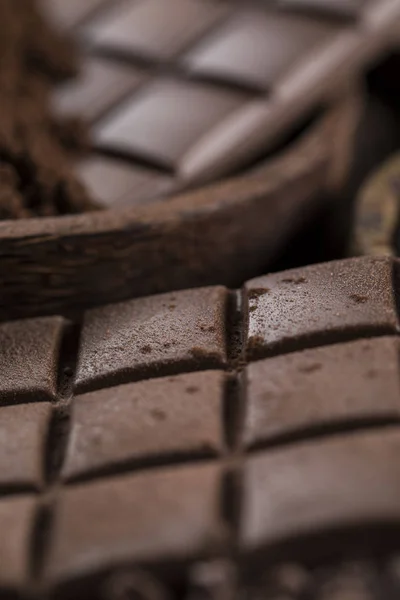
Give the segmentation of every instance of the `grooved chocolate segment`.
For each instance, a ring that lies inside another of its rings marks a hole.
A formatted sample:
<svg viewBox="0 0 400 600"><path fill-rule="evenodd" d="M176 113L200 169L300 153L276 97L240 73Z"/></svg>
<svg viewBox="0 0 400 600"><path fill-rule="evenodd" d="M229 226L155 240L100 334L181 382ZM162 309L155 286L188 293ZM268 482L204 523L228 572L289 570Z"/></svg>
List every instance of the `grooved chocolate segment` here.
<svg viewBox="0 0 400 600"><path fill-rule="evenodd" d="M51 579L60 579L107 567L111 564L133 561L149 561L163 559L189 558L195 553L204 553L221 540L224 531L219 519L219 467L211 465L179 467L126 476L64 489L58 501L52 541L49 556L49 575Z"/></svg>
<svg viewBox="0 0 400 600"><path fill-rule="evenodd" d="M1 374L0 387L0 401L19 402L26 400L34 400L53 399L56 393L57 373L57 363L64 323L63 319L59 317L46 317L37 319L23 320L0 324L0 370Z"/></svg>
<svg viewBox="0 0 400 600"><path fill-rule="evenodd" d="M211 136L214 129L228 116L242 107L248 98L244 93L229 91L208 85L165 78L158 81L144 88L140 95L125 102L117 113L98 125L93 133L98 144L111 150L136 155L172 170L179 170L179 163L184 160L186 154L194 149L195 145L207 135Z"/></svg>
<svg viewBox="0 0 400 600"><path fill-rule="evenodd" d="M0 592L5 591L13 591L20 590L23 586L28 584L30 569L29 559L30 541L33 525L35 508L35 501L33 497L27 496L16 498L2 498L0 501L0 529L1 533L0 556Z"/></svg>
<svg viewBox="0 0 400 600"><path fill-rule="evenodd" d="M2 407L0 415L0 488L15 488L34 487L39 488L43 482L43 471L45 446L51 415L51 405L47 403L32 403L32 404Z"/></svg>
<svg viewBox="0 0 400 600"><path fill-rule="evenodd" d="M395 333L398 329L398 323L392 281L392 262L386 259L366 258L349 261L338 261L270 275L249 282L246 287L249 298L249 322L247 342L247 352L249 356L254 357L301 348L305 346L344 340L351 334L360 336L384 333Z"/></svg>
<svg viewBox="0 0 400 600"><path fill-rule="evenodd" d="M218 30L211 40L207 38L199 48L195 48L186 60L190 67L196 73L234 82L238 84L254 86L263 89L268 89L296 63L304 60L307 55L313 52L318 52L318 45L324 42L338 30L334 25L308 18L259 10L240 13L222 29Z"/></svg>
<svg viewBox="0 0 400 600"><path fill-rule="evenodd" d="M225 342L225 319L226 289L222 287L213 287L162 294L96 309L88 312L85 317L78 363L76 388L80 392L99 387L103 384L121 383L135 377L162 374L190 368L194 370L200 368L204 369L225 364L226 359Z"/></svg>
<svg viewBox="0 0 400 600"><path fill-rule="evenodd" d="M80 116L92 122L97 119L115 104L122 101L126 95L140 85L143 80L143 73L131 66L127 67L118 62L94 57L86 60L78 77L68 81L58 87L53 95L53 107L56 113L65 116Z"/></svg>
<svg viewBox="0 0 400 600"><path fill-rule="evenodd" d="M76 168L77 172L95 200L100 204L106 207L114 207L130 205L157 199L171 191L173 186L173 179L156 171L125 163L112 159L92 156L80 161Z"/></svg>
<svg viewBox="0 0 400 600"><path fill-rule="evenodd" d="M131 461L145 462L182 456L215 455L223 450L222 402L224 391L224 376L221 372L207 371L199 373L190 374L119 386L86 394L75 398L70 442L64 470L64 477L75 477L85 473Z"/></svg>
<svg viewBox="0 0 400 600"><path fill-rule="evenodd" d="M104 16L87 27L86 35L89 40L97 45L143 56L153 58L165 59L171 57L216 23L227 11L228 5L221 2L216 2L208 0L154 0L127 0L123 3L114 5L109 12L105 12Z"/></svg>
<svg viewBox="0 0 400 600"><path fill-rule="evenodd" d="M265 453L248 460L244 478L245 499L241 534L243 546L248 550L301 535L323 533L331 528L355 526L359 524L397 521L400 516L400 472L398 468L398 457L400 449L400 432L357 433L327 440L298 445L293 448Z"/></svg>
<svg viewBox="0 0 400 600"><path fill-rule="evenodd" d="M384 337L379 339L362 340L294 353L253 363L247 367L247 386L248 404L244 433L245 445L253 445L297 430L357 420L400 416L399 343L397 338Z"/></svg>

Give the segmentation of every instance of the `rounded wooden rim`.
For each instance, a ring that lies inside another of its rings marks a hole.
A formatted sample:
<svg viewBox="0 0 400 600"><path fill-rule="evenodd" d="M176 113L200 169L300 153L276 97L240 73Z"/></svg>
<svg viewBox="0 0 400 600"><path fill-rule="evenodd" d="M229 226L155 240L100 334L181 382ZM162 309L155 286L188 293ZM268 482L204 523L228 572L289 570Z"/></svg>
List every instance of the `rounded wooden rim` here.
<svg viewBox="0 0 400 600"><path fill-rule="evenodd" d="M125 209L108 210L74 216L0 222L0 279L3 289L0 295L0 319L62 311L180 288L218 283L233 285L260 272L292 231L300 224L322 199L335 193L340 187L344 178L359 112L359 96L348 89L338 101L313 122L303 135L284 151L254 171L166 200Z"/></svg>

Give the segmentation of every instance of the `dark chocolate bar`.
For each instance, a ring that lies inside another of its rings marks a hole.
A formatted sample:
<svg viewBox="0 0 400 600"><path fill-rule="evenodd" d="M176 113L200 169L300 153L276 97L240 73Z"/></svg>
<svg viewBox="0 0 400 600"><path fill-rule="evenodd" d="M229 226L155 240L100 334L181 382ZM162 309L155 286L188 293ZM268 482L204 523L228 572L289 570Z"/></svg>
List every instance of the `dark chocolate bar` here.
<svg viewBox="0 0 400 600"><path fill-rule="evenodd" d="M285 0L266 1L180 0L98 0L68 3L41 0L55 24L74 35L83 47L84 63L81 77L60 87L54 98L54 110L62 115L84 115L91 123L95 153L79 163L78 172L98 202L110 208L153 199L233 173L264 155L302 119L334 97L366 64L393 44L400 21L400 3L391 1Z"/></svg>
<svg viewBox="0 0 400 600"><path fill-rule="evenodd" d="M368 600L394 600L399 595L398 526L400 521L399 428L400 415L398 282L399 262L395 259L366 257L322 264L260 277L236 291L219 286L172 292L89 310L73 321L57 316L7 322L0 325L0 531L0 592L5 596L119 600L130 597L148 600L181 598L327 600L350 597Z"/></svg>

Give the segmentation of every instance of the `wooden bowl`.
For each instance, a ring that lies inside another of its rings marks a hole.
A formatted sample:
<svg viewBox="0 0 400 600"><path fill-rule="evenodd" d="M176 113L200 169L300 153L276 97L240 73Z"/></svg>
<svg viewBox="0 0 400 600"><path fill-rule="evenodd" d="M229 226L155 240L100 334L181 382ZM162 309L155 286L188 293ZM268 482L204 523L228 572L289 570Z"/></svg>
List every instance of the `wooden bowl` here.
<svg viewBox="0 0 400 600"><path fill-rule="evenodd" d="M318 208L338 198L350 165L355 131L360 111L359 95L353 88L342 94L339 99L314 120L294 142L255 169L238 176L165 200L121 210L108 210L74 216L0 222L0 318L12 318L72 310L170 290L218 283L233 286L265 270L290 237Z"/></svg>

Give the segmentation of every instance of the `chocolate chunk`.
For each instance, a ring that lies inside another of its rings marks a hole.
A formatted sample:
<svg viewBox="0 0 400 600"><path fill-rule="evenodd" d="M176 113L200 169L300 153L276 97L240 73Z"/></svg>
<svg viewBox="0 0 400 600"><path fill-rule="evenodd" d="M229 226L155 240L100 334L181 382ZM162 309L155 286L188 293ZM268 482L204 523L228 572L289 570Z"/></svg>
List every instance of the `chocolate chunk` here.
<svg viewBox="0 0 400 600"><path fill-rule="evenodd" d="M354 433L335 439L311 442L294 447L261 454L248 460L245 471L245 496L241 534L243 546L248 550L307 534L318 534L333 528L354 527L363 523L399 519L400 477L397 465L397 457L400 450L400 433L393 432Z"/></svg>
<svg viewBox="0 0 400 600"><path fill-rule="evenodd" d="M80 160L77 167L77 173L95 200L101 205L116 208L120 206L126 206L143 203L150 200L156 200L165 195L173 188L173 179L165 174L160 174L154 170L138 167L110 158L93 156Z"/></svg>
<svg viewBox="0 0 400 600"><path fill-rule="evenodd" d="M96 142L102 147L112 151L140 157L169 170L179 172L179 166L189 154L195 152L196 144L200 137L209 136L212 144L213 132L230 116L241 109L249 98L244 93L221 90L209 85L168 79L164 79L145 88L140 95L125 102L120 109L96 127L94 133ZM186 110L190 106L190 111Z"/></svg>
<svg viewBox="0 0 400 600"><path fill-rule="evenodd" d="M171 0L167 3L151 0L144 2L137 2L133 0L129 0L120 6L110 3L109 10L105 10L98 19L87 25L85 36L93 43L104 48L118 49L124 53L159 59L167 59L183 49L214 26L222 16L228 14L228 5L210 0Z"/></svg>
<svg viewBox="0 0 400 600"><path fill-rule="evenodd" d="M107 568L110 563L164 559L170 560L189 557L206 550L223 539L223 527L219 518L219 467L210 465L169 468L136 475L130 475L97 482L77 485L64 490L59 499L55 517L55 527L49 558L48 575L53 580L89 573L100 568Z"/></svg>
<svg viewBox="0 0 400 600"><path fill-rule="evenodd" d="M244 438L247 445L251 445L296 433L302 430L334 427L341 423L396 418L400 416L399 410L400 386L398 371L399 344L397 338L384 337L371 340L361 340L298 352L253 363L247 367L247 382L248 404L244 430Z"/></svg>
<svg viewBox="0 0 400 600"><path fill-rule="evenodd" d="M31 533L34 522L34 517L36 505L35 497L30 496L13 497L0 499L0 528L2 532L2 541L0 545L0 590L2 594L8 592L22 591L23 585L28 585L30 577L30 549Z"/></svg>
<svg viewBox="0 0 400 600"><path fill-rule="evenodd" d="M38 488L43 484L44 476L43 471L45 447L52 411L49 403L33 403L31 404L2 407L0 425L0 488L9 489Z"/></svg>
<svg viewBox="0 0 400 600"><path fill-rule="evenodd" d="M225 28L221 28L212 36L204 41L202 45L193 49L186 60L194 73L232 82L240 85L269 90L280 80L293 65L294 60L303 61L318 50L319 45L328 41L337 31L336 25L308 18L263 11L249 11L244 14L239 12L236 18L229 21Z"/></svg>
<svg viewBox="0 0 400 600"><path fill-rule="evenodd" d="M46 317L42 318L0 324L0 368L2 375L0 383L0 402L22 402L26 400L33 400L37 401L53 399L56 393L58 357L64 325L63 319L59 317Z"/></svg>
<svg viewBox="0 0 400 600"><path fill-rule="evenodd" d="M74 478L83 474L132 463L143 464L160 463L176 458L218 455L224 448L222 414L222 403L224 392L224 377L221 372L207 371L196 373L124 385L92 392L75 398L74 403L70 443L63 472L65 477Z"/></svg>
<svg viewBox="0 0 400 600"><path fill-rule="evenodd" d="M135 89L143 81L143 76L139 71L110 60L92 57L86 60L82 66L79 77L68 81L58 87L52 98L52 102L55 113L67 117L78 115L89 121L95 121Z"/></svg>
<svg viewBox="0 0 400 600"><path fill-rule="evenodd" d="M336 341L356 332L361 336L375 334L395 333L398 328L398 320L393 292L392 273L392 264L389 260L372 258L349 261L338 261L262 277L247 284L250 310L247 343L247 352L252 357L259 357L274 353L297 349L304 345L315 345Z"/></svg>
<svg viewBox="0 0 400 600"><path fill-rule="evenodd" d="M164 294L92 310L86 314L82 336L82 343L79 355L76 386L78 392L86 391L106 385L113 385L139 376L166 374L180 370L217 367L223 365L226 359L225 342L225 316L226 290L221 287L215 287Z"/></svg>

